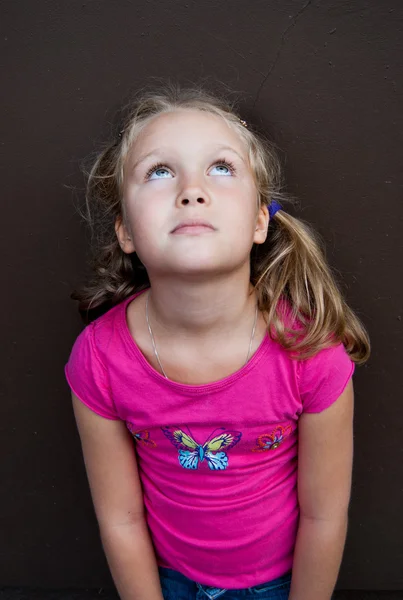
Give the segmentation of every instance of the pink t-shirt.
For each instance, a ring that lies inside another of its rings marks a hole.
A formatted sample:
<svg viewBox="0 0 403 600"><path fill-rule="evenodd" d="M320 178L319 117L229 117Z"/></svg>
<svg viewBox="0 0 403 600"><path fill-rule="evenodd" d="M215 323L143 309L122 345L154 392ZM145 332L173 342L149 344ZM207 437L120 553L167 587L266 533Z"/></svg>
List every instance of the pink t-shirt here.
<svg viewBox="0 0 403 600"><path fill-rule="evenodd" d="M297 495L297 433L298 419L302 412L319 412L330 406L342 393L354 370L354 365L341 345L323 350L312 358L300 361L292 360L283 348L267 335L249 362L237 372L219 381L203 385L186 385L167 380L148 363L130 334L126 319L126 309L133 295L86 327L76 340L65 372L72 391L92 410L106 419L123 419L135 440L148 524L151 532L159 565L173 569L200 583L227 589L251 587L283 575L291 569L299 515Z"/></svg>

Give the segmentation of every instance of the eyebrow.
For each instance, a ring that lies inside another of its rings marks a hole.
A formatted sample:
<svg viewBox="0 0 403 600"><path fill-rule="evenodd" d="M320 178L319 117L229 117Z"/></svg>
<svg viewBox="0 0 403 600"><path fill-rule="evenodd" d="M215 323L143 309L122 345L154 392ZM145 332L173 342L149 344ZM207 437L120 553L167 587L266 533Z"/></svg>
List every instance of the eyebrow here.
<svg viewBox="0 0 403 600"><path fill-rule="evenodd" d="M154 154L155 154L160 150L153 150L148 153L142 156L134 163L132 167L131 172L134 172L135 170L141 163Z"/></svg>
<svg viewBox="0 0 403 600"><path fill-rule="evenodd" d="M146 154L142 156L140 156L138 160L134 163L130 172L134 172L137 167L149 157L162 151L166 150L166 147L162 147L158 149L153 150ZM245 163L245 159L240 153L230 146L224 145L216 145L216 151L224 151L222 150L230 151L234 153Z"/></svg>
<svg viewBox="0 0 403 600"><path fill-rule="evenodd" d="M221 145L216 147L217 151L225 150L230 151L234 153L244 162L245 162L245 160L243 156L240 153L230 146L225 145Z"/></svg>

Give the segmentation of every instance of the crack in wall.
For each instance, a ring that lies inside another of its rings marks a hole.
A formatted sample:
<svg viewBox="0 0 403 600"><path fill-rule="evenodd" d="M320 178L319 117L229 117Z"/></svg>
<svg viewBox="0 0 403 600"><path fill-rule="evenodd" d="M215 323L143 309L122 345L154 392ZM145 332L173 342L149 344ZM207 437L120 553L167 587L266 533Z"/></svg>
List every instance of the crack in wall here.
<svg viewBox="0 0 403 600"><path fill-rule="evenodd" d="M276 51L275 56L268 70L260 84L256 94L255 99L253 103L253 108L255 108L263 88L274 69L279 59L282 50L285 44L287 34L296 24L299 19L306 10L312 3L312 0L308 0L294 16L289 24L284 30L281 35L280 41Z"/></svg>

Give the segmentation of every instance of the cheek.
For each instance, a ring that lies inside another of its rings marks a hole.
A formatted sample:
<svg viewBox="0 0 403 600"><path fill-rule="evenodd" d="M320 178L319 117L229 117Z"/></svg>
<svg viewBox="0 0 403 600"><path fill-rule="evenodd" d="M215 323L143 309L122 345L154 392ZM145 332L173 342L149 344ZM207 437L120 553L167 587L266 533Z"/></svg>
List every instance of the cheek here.
<svg viewBox="0 0 403 600"><path fill-rule="evenodd" d="M155 196L151 196L146 190L141 189L139 190L132 190L127 194L125 203L126 209L126 215L132 231L134 234L143 232L151 227L155 228L156 227L161 216L161 207Z"/></svg>
<svg viewBox="0 0 403 600"><path fill-rule="evenodd" d="M246 244L252 240L255 233L257 216L258 214L258 208L257 195L255 189L251 189L250 187L246 187L242 192L238 198L238 201L233 211L233 217L234 227L240 240L244 239Z"/></svg>
<svg viewBox="0 0 403 600"><path fill-rule="evenodd" d="M257 194L256 189L249 185L245 185L235 190L233 194L229 193L230 200L232 200L232 207L238 218L244 218L245 224L255 221L258 209Z"/></svg>

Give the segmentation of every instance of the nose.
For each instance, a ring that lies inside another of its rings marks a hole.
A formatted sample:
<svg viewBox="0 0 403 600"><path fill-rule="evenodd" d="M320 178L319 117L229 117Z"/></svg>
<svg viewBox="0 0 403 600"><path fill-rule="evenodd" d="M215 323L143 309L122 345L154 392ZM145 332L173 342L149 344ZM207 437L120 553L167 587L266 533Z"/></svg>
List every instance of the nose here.
<svg viewBox="0 0 403 600"><path fill-rule="evenodd" d="M184 206L194 204L206 204L206 200L203 194L196 197L196 195L193 195L188 193L186 197L181 197L180 202L181 205Z"/></svg>
<svg viewBox="0 0 403 600"><path fill-rule="evenodd" d="M210 198L205 188L197 182L193 181L192 183L188 182L182 187L178 195L177 200L177 206L179 207L197 205L210 204Z"/></svg>

